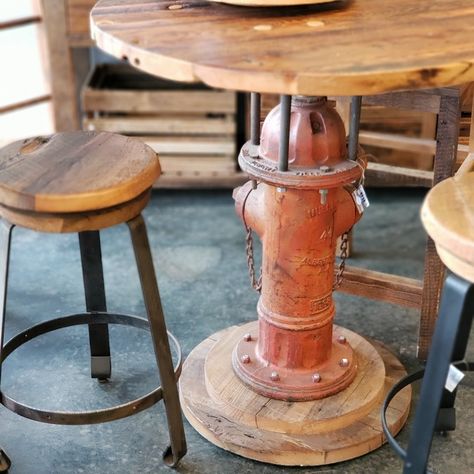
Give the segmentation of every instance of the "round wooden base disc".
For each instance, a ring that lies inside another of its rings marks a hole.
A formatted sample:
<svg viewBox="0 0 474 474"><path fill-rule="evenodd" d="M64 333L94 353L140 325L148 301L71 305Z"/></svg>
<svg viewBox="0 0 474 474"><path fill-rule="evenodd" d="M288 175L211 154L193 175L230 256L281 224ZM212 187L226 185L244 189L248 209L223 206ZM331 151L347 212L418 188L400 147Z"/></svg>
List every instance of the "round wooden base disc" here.
<svg viewBox="0 0 474 474"><path fill-rule="evenodd" d="M380 419L380 405L389 388L407 373L394 355L378 342L371 343L355 333L343 328L337 328L338 333L345 335L357 356L358 372L353 382L348 388L333 396L314 401L292 402L270 399L254 392L240 381L233 372L231 361L232 351L236 343L244 334L257 331L257 321L240 326L228 328L211 336L196 347L186 360L180 380L180 393L183 410L189 422L201 435L214 444L233 453L255 460L280 465L325 465L358 457L380 447L384 442ZM411 390L408 386L391 403L387 417L392 432L397 433L403 426L408 416L411 398Z"/></svg>
<svg viewBox="0 0 474 474"><path fill-rule="evenodd" d="M327 3L332 3L336 0L210 0L210 1L219 3L223 3L232 5L252 7L277 7L288 6L309 5L313 5Z"/></svg>

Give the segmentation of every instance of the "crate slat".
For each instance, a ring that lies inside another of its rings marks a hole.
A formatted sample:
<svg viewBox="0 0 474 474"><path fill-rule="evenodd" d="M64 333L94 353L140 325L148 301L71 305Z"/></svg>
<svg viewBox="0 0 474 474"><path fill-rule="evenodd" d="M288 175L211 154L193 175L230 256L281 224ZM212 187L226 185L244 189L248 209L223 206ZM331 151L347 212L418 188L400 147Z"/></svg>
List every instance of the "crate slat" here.
<svg viewBox="0 0 474 474"><path fill-rule="evenodd" d="M206 90L198 91L194 90L184 91L150 91L108 90L95 90L88 88L83 91L83 110L87 112L104 112L147 113L161 114L166 113L179 113L185 110L187 114L236 114L236 98L234 93L230 92L210 91Z"/></svg>
<svg viewBox="0 0 474 474"><path fill-rule="evenodd" d="M179 118L153 117L119 116L121 117L107 117L85 118L83 122L84 128L88 130L108 131L118 133L134 135L166 134L189 135L196 134L199 135L214 135L218 134L229 135L235 135L235 121L228 117L223 118L184 116Z"/></svg>

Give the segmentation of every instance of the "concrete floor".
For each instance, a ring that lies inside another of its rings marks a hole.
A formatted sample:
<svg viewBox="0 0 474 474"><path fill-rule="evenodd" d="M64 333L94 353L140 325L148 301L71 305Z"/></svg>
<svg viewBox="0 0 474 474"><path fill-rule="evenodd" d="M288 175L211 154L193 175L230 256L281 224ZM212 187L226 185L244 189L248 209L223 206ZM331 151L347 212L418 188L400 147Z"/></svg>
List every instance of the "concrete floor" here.
<svg viewBox="0 0 474 474"><path fill-rule="evenodd" d="M229 325L254 320L257 295L250 287L247 277L243 228L234 214L230 191L216 192L160 192L155 194L146 214L168 325L181 342L185 354L208 335ZM87 333L83 327L44 336L24 346L5 362L2 388L12 396L27 403L49 409L90 409L125 401L144 393L157 382L149 336L139 330L116 328L111 329L114 376L108 385L99 384L89 378ZM161 462L161 452L168 442L162 404L132 418L98 426L68 427L45 425L23 419L0 407L0 442L13 460L11 474L142 473L170 472ZM76 235L43 235L17 228L14 233L7 321L7 337L40 321L83 309L79 254ZM421 277L425 237L417 215L424 192L405 190L370 191L371 206L357 228L353 264L414 277ZM320 468L282 468L253 462L222 451L204 440L187 424L189 451L177 471L181 473L327 473L399 473L402 465L387 446L356 460ZM416 311L337 294L337 322L370 337L381 340L399 354L410 372L419 366L415 358L418 315ZM109 310L144 315L144 310L127 229L123 226L103 232L103 250ZM459 396L458 430L446 438L436 437L432 453L432 463L438 473L474 473L474 459L471 455L471 441L474 437L474 394L472 379L468 375ZM408 434L405 429L398 439L406 443Z"/></svg>

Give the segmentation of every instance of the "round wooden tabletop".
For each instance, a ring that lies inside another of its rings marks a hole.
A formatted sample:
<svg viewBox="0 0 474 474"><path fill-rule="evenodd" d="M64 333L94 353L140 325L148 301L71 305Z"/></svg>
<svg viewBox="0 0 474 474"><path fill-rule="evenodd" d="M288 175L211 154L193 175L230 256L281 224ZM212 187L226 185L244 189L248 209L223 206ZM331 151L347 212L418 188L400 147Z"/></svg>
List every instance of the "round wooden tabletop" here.
<svg viewBox="0 0 474 474"><path fill-rule="evenodd" d="M109 208L133 200L151 187L160 174L160 165L155 152L139 140L106 132L65 132L49 136L17 141L0 149L0 205L16 209L46 213L74 213Z"/></svg>
<svg viewBox="0 0 474 474"><path fill-rule="evenodd" d="M395 90L427 88L460 84L474 80L474 6L472 0L351 0L309 6L266 8L232 6L203 0L100 0L91 13L92 34L100 48L119 58L127 59L135 66L152 74L174 80L191 82L200 81L214 87L237 90L289 94L318 95L367 95Z"/></svg>

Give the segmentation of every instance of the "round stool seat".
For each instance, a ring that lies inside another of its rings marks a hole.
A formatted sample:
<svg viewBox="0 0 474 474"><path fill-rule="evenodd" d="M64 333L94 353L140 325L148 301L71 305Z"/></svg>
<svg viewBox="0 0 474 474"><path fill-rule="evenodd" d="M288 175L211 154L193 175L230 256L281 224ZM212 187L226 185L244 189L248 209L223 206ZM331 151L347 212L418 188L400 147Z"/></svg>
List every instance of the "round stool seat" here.
<svg viewBox="0 0 474 474"><path fill-rule="evenodd" d="M74 213L111 208L133 200L152 187L153 183L160 176L160 165L155 152L139 140L106 132L78 132L61 133L14 142L0 150L0 205L24 211L44 213Z"/></svg>
<svg viewBox="0 0 474 474"><path fill-rule="evenodd" d="M421 216L425 229L436 245L437 251L444 264L454 273L469 281L474 282L474 171L463 175L447 179L436 185L428 194L422 207Z"/></svg>

